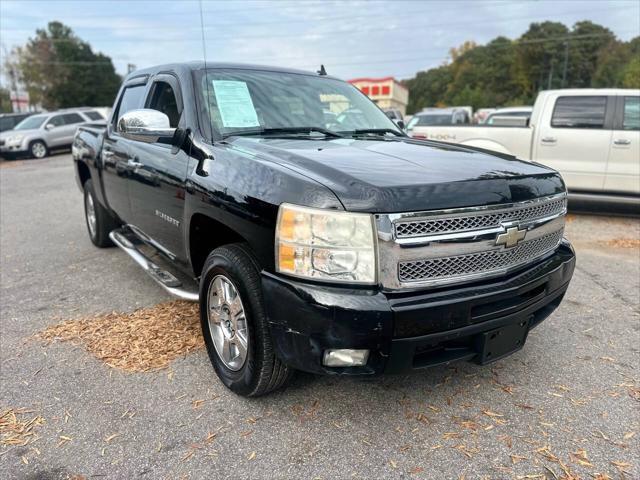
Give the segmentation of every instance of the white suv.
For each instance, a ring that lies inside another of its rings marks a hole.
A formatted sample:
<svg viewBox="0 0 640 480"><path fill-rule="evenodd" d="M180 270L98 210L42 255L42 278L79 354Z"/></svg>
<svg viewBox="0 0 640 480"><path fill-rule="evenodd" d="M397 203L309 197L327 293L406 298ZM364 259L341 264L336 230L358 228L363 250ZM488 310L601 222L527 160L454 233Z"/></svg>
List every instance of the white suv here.
<svg viewBox="0 0 640 480"><path fill-rule="evenodd" d="M0 155L4 157L14 157L22 155L26 155L32 158L43 158L47 156L50 150L70 148L77 128L80 125L96 121L104 121L104 117L99 111L92 109L68 109L34 115L23 120L11 130L0 133Z"/></svg>

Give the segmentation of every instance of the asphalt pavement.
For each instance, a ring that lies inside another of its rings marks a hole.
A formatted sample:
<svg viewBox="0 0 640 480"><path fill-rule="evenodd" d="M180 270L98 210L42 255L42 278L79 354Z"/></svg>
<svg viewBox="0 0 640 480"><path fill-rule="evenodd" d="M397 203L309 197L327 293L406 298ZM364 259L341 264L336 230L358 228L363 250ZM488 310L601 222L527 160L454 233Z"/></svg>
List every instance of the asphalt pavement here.
<svg viewBox="0 0 640 480"><path fill-rule="evenodd" d="M0 446L0 471L3 478L49 479L216 478L408 478L449 479L640 478L640 275L640 219L570 214L566 233L576 246L578 261L574 279L559 310L531 333L524 350L486 368L465 363L398 376L358 379L297 375L288 388L264 398L246 399L233 395L218 381L203 349L174 361L168 369L153 373L126 373L107 366L77 345L57 342L47 346L33 339L33 335L63 320L111 311L126 312L170 299L124 253L115 248L100 250L91 245L84 226L81 194L75 184L70 155L58 155L48 159L0 163L0 413L8 409L29 409L21 418L42 417L44 423L33 427L34 440L25 446Z"/></svg>

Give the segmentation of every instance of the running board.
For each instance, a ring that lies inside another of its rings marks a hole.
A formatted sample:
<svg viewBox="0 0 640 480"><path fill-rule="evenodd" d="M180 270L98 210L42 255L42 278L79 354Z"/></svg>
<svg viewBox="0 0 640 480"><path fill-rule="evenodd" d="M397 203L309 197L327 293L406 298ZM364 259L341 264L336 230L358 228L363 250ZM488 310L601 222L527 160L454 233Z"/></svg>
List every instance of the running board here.
<svg viewBox="0 0 640 480"><path fill-rule="evenodd" d="M160 267L144 254L138 246L142 241L134 239L135 234L124 229L121 229L110 232L109 236L113 243L120 248L126 253L155 281L170 294L178 298L189 301L195 302L199 301L199 294L196 288L190 289L186 288L181 280L167 270Z"/></svg>

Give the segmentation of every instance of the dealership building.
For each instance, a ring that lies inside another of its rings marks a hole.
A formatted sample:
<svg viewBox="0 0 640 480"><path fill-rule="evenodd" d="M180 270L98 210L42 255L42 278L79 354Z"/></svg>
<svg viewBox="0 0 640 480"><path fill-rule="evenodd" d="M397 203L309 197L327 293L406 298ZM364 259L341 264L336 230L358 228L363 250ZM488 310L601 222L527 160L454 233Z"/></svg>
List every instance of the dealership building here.
<svg viewBox="0 0 640 480"><path fill-rule="evenodd" d="M395 109L400 110L403 116L406 114L406 110L409 94L408 90L393 77L386 77L382 78L359 78L348 81L355 86L374 101L381 109Z"/></svg>

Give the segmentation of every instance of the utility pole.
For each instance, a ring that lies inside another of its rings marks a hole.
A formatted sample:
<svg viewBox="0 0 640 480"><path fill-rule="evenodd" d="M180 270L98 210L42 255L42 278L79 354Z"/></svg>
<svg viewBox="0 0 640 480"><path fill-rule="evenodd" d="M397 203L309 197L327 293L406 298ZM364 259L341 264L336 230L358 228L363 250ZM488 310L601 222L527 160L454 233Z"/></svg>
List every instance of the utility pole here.
<svg viewBox="0 0 640 480"><path fill-rule="evenodd" d="M548 78L548 84L547 89L551 91L552 85L553 69L554 63L552 60L550 63L550 68Z"/></svg>
<svg viewBox="0 0 640 480"><path fill-rule="evenodd" d="M565 87L568 64L569 46L569 41L565 41L564 44L565 48L564 55L564 62L562 80L561 88Z"/></svg>
<svg viewBox="0 0 640 480"><path fill-rule="evenodd" d="M127 74L131 73L136 70L136 65L131 63L128 63L127 66Z"/></svg>

